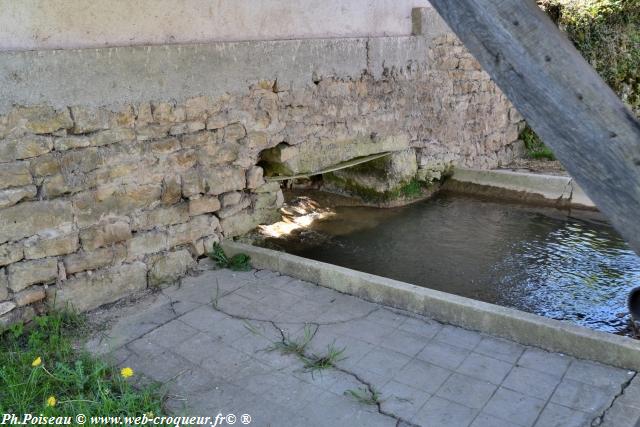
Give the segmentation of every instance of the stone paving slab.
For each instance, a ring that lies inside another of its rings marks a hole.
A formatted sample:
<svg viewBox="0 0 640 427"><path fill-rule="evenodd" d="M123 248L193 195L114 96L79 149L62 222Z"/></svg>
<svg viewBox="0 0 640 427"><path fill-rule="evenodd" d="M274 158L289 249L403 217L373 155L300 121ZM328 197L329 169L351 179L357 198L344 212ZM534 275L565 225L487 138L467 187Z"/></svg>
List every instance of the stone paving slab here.
<svg viewBox="0 0 640 427"><path fill-rule="evenodd" d="M91 351L110 357L117 365L133 367L139 379L163 382L168 392L167 409L177 415L250 414L255 426L488 426L557 427L598 425L614 427L635 426L640 418L640 378L633 372L545 351L371 303L271 271L234 272L227 270L210 270L208 262L201 262L201 273L131 304L93 314L93 322L105 325L86 345ZM284 354L274 347L288 340L302 340L306 333L309 341L303 351L306 358L326 356L328 352L342 350L332 368L309 370L298 354ZM369 399L355 399L352 393Z"/></svg>

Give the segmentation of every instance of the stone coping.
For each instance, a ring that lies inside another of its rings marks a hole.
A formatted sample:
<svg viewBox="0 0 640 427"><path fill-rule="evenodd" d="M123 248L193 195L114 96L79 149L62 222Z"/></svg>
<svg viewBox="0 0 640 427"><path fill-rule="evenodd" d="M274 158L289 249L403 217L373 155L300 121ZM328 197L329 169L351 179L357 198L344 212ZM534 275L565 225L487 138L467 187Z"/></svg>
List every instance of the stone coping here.
<svg viewBox="0 0 640 427"><path fill-rule="evenodd" d="M547 205L595 210L597 208L572 177L521 172L506 170L485 170L456 168L452 177L444 184L444 189L456 192L485 195L524 201Z"/></svg>
<svg viewBox="0 0 640 427"><path fill-rule="evenodd" d="M595 331L568 323L423 287L304 258L273 250L225 240L222 247L230 255L242 252L250 255L253 268L269 269L370 301L428 316L438 321L494 335L525 344L626 369L640 370L640 341L617 335Z"/></svg>

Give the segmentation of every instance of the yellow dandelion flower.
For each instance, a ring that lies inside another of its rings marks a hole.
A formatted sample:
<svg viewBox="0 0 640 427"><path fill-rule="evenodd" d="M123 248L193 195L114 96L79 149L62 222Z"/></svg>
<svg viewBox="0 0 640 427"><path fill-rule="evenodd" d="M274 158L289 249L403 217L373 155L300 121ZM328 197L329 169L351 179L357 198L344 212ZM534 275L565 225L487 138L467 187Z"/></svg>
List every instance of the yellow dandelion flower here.
<svg viewBox="0 0 640 427"><path fill-rule="evenodd" d="M145 416L150 419L153 419L154 417L154 413L152 412L148 412L144 414L146 415Z"/></svg>
<svg viewBox="0 0 640 427"><path fill-rule="evenodd" d="M56 405L57 401L55 397L53 396L49 396L47 399L46 403L48 407L52 407Z"/></svg>
<svg viewBox="0 0 640 427"><path fill-rule="evenodd" d="M121 369L120 373L123 378L128 378L134 375L134 372L132 368L128 367L125 367Z"/></svg>
<svg viewBox="0 0 640 427"><path fill-rule="evenodd" d="M41 365L42 361L41 357L37 357L37 358L33 360L32 365L32 367L37 367Z"/></svg>

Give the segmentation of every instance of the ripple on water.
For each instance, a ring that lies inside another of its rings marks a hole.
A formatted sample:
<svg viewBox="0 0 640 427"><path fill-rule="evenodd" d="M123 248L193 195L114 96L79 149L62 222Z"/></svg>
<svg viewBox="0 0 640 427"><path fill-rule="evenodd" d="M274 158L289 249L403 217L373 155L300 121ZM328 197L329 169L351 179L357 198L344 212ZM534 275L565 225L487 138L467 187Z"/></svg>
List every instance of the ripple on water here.
<svg viewBox="0 0 640 427"><path fill-rule="evenodd" d="M605 221L572 217L559 210L501 203L460 196L442 195L432 199L401 208L387 209L352 207L335 208L336 215L312 224L310 228L317 239L307 239L302 246L295 236L274 241L285 250L302 256L522 310L575 323L602 331L619 332L627 326L628 319L619 315L626 312L626 295L631 288L640 284L640 259Z"/></svg>

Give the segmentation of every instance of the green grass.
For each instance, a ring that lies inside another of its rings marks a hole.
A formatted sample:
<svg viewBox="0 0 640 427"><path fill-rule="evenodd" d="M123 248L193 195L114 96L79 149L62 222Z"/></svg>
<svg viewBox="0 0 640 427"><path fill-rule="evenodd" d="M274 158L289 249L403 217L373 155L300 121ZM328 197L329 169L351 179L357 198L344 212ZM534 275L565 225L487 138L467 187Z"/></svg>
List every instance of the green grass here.
<svg viewBox="0 0 640 427"><path fill-rule="evenodd" d="M555 156L551 150L547 147L533 130L527 125L524 130L520 133L519 138L524 142L528 158L537 159L555 160Z"/></svg>
<svg viewBox="0 0 640 427"><path fill-rule="evenodd" d="M305 356L304 360L305 364L305 369L312 372L328 369L334 367L336 363L345 358L343 355L346 349L347 348L337 349L334 344L329 344L326 354L320 355L315 355Z"/></svg>
<svg viewBox="0 0 640 427"><path fill-rule="evenodd" d="M360 403L367 405L378 405L380 402L380 394L374 389L369 390L368 388L363 387L356 389L350 389L345 391L343 394L352 398Z"/></svg>
<svg viewBox="0 0 640 427"><path fill-rule="evenodd" d="M251 270L250 259L248 255L241 253L235 255L230 258L227 256L222 248L218 243L214 243L212 250L208 255L216 264L220 268L228 268L235 271L247 271Z"/></svg>
<svg viewBox="0 0 640 427"><path fill-rule="evenodd" d="M282 341L275 342L270 348L270 350L277 350L284 354L294 354L304 359L305 352L308 345L314 337L315 333L309 325L305 325L304 334L301 338L292 338L289 336L285 336Z"/></svg>
<svg viewBox="0 0 640 427"><path fill-rule="evenodd" d="M82 317L68 313L53 313L46 316L36 317L28 328L16 324L0 336L0 413L31 414L50 416L73 416L77 414L113 416L140 416L153 413L156 417L162 413L163 396L159 386L154 385L136 389L131 384L137 377L124 378L116 368L73 346L84 326Z"/></svg>

